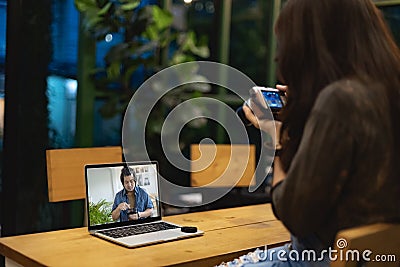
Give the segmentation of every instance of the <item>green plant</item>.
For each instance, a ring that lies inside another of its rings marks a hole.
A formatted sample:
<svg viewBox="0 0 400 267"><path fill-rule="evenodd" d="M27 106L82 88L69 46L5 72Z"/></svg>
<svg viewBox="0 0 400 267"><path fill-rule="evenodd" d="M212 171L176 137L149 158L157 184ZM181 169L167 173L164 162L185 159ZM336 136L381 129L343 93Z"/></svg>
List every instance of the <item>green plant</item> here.
<svg viewBox="0 0 400 267"><path fill-rule="evenodd" d="M146 4L147 1L133 0L75 0L76 7L83 14L83 26L86 33L91 35L96 41L101 41L116 35L122 36L122 42L111 47L104 59L105 66L93 70L93 80L97 89L102 91L103 95L107 101L100 111L104 117L111 117L124 111L134 92L144 80L163 68L168 66L194 60L199 57L204 58L209 57L209 50L204 41L198 42L196 36L193 31L183 32L177 32L172 29L173 16L170 12L152 4ZM134 73L141 74L133 78ZM174 49L168 49L173 45Z"/></svg>
<svg viewBox="0 0 400 267"><path fill-rule="evenodd" d="M190 31L185 32L176 30L172 27L173 17L169 11L152 4L145 0L75 0L75 4L82 16L82 26L86 33L97 41L102 41L113 36L120 36L122 41L110 48L104 59L104 66L98 66L92 72L93 81L104 102L99 111L104 118L111 118L116 115L124 113L129 102L135 92L144 81L157 72L172 65L209 57L209 49L205 38L197 38L194 32ZM204 83L189 83L188 78L197 73L198 68L194 67L177 74L176 78L187 84L173 90L161 98L146 124L146 140L153 144L160 139L161 131L164 120L170 111L177 105L183 101L191 98L198 97L211 90L211 85ZM199 119L189 123L187 127L197 133L199 129L206 126L206 119ZM205 107L200 105L192 107L192 112L197 116L204 115L207 111ZM192 136L181 136L181 149L193 142ZM154 157L160 154L157 146L151 145L148 152ZM188 114L180 113L178 121L184 121ZM148 88L154 92L161 88ZM198 81L199 74L195 77ZM141 116L138 120L143 120Z"/></svg>
<svg viewBox="0 0 400 267"><path fill-rule="evenodd" d="M113 222L111 215L112 203L108 202L104 199L103 199L96 203L92 202L89 202L89 211L90 217L89 217L91 225L105 223L109 222Z"/></svg>

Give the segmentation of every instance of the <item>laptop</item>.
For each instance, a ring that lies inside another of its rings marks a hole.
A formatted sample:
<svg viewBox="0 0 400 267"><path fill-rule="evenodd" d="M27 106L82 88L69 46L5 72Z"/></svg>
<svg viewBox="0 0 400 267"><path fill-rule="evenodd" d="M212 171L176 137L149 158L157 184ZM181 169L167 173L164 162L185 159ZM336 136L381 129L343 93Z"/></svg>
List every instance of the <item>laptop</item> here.
<svg viewBox="0 0 400 267"><path fill-rule="evenodd" d="M163 220L161 215L160 194L160 183L159 178L158 165L156 161L149 162L136 162L128 163L124 162L105 164L91 164L85 165L86 194L88 227L89 233L93 235L126 247L131 248L203 235L205 233L192 226L182 226ZM134 185L129 177L125 177L126 171L133 174L130 177L134 177ZM136 197L132 201L132 197L128 198L129 191L134 192ZM120 208L116 208L121 202L124 202ZM124 176L120 175L124 168ZM126 183L124 186L122 182ZM115 210L114 214L111 212Z"/></svg>

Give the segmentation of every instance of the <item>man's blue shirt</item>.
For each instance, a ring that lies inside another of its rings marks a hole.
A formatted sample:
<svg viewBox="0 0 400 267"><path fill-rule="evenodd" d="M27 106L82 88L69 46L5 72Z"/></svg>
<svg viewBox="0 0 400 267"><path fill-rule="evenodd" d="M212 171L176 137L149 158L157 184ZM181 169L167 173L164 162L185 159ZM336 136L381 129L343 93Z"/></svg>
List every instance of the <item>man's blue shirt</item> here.
<svg viewBox="0 0 400 267"><path fill-rule="evenodd" d="M134 190L135 194L136 207L132 207L130 208L135 208L137 212L142 212L146 210L146 209L153 208L153 204L150 198L147 193L143 189L138 186L136 186ZM119 204L124 202L129 203L129 200L125 189L123 189L117 193L115 197L114 202L112 209L113 210L115 210ZM128 215L126 210L120 212L120 221L128 221Z"/></svg>

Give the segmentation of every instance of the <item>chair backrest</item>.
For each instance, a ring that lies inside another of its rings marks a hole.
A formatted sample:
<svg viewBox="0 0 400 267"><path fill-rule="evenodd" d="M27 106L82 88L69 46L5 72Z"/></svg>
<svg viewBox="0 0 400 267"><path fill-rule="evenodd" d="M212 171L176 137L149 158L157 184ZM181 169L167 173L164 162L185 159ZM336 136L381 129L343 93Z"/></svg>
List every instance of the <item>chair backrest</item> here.
<svg viewBox="0 0 400 267"><path fill-rule="evenodd" d="M396 267L400 267L400 224L392 224L379 223L347 229L344 230L338 233L336 241L335 248L338 252L338 259L331 262L331 267L357 267L361 266L366 267L381 266ZM359 256L357 261L357 255Z"/></svg>
<svg viewBox="0 0 400 267"><path fill-rule="evenodd" d="M48 187L49 202L55 202L71 200L85 199L86 192L84 166L88 164L110 163L122 161L122 148L118 146L113 147L78 148L58 149L46 150Z"/></svg>
<svg viewBox="0 0 400 267"><path fill-rule="evenodd" d="M221 187L230 186L232 182L237 182L235 187L245 187L255 184L255 167L256 163L255 154L255 145L225 144L191 144L191 186L205 186L218 179L211 187Z"/></svg>

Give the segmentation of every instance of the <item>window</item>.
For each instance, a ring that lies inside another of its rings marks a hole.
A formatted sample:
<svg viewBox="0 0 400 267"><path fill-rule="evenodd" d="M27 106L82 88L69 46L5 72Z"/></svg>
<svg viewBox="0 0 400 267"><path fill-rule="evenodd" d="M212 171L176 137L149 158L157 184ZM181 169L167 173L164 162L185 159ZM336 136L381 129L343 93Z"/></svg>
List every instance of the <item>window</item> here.
<svg viewBox="0 0 400 267"><path fill-rule="evenodd" d="M3 139L4 116L4 91L5 83L4 85L5 77L4 73L5 69L5 65L6 43L6 31L7 9L7 5L6 0L0 0L0 149L2 149Z"/></svg>
<svg viewBox="0 0 400 267"><path fill-rule="evenodd" d="M380 7L388 24L392 31L394 37L398 45L400 46L400 4L396 5L394 5L382 6Z"/></svg>

